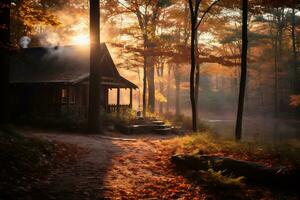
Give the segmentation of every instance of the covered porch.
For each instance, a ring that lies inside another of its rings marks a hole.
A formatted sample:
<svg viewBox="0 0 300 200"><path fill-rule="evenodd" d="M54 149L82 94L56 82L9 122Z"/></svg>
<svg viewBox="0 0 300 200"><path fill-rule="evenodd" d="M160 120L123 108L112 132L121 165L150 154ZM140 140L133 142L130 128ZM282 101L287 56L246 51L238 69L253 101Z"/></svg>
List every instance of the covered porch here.
<svg viewBox="0 0 300 200"><path fill-rule="evenodd" d="M139 88L134 84L124 78L120 76L121 77L116 78L106 77L102 77L102 80L100 84L101 88L100 104L103 110L108 113L121 112L133 108L133 91ZM60 89L61 103L60 107L61 113L66 114L71 113L86 117L88 116L89 92L89 77L80 83L73 85L74 84L64 86ZM115 96L113 99L110 95L115 92ZM123 100L126 99L126 101Z"/></svg>
<svg viewBox="0 0 300 200"><path fill-rule="evenodd" d="M128 109L132 109L133 107L133 90L135 90L138 88L137 86L126 79L122 77L117 78L119 79L105 78L106 77L102 78L101 86L105 88L105 92L104 108L107 113L120 112ZM110 95L115 89L116 96L114 99L112 95ZM129 99L129 102L124 103L124 99ZM122 92L127 92L127 94L122 94ZM112 102L112 100L113 99L116 101ZM125 95L127 96L122 96Z"/></svg>

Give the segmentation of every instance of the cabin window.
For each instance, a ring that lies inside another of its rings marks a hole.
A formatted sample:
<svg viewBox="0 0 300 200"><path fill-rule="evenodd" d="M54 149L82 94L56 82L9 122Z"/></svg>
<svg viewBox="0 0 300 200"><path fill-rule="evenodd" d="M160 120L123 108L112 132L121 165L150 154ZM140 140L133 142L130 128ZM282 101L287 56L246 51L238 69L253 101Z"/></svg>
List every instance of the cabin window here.
<svg viewBox="0 0 300 200"><path fill-rule="evenodd" d="M64 88L64 89L61 90L61 99L62 103L66 103L75 104L76 98L75 89L73 88L69 88L69 90L68 90Z"/></svg>
<svg viewBox="0 0 300 200"><path fill-rule="evenodd" d="M67 93L67 89L62 89L61 92L61 102L63 103L67 103L68 102L67 99L68 101L67 97L68 97Z"/></svg>
<svg viewBox="0 0 300 200"><path fill-rule="evenodd" d="M71 104L75 104L76 97L75 93L75 89L74 88L70 88L69 93L69 101Z"/></svg>

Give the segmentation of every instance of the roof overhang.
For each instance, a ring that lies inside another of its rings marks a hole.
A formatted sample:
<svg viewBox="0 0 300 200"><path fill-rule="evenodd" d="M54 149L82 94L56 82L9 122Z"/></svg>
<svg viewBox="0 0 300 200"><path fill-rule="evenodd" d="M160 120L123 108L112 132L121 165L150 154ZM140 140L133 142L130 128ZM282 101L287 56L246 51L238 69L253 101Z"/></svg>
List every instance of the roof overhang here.
<svg viewBox="0 0 300 200"><path fill-rule="evenodd" d="M89 73L81 76L76 79L72 80L59 80L39 81L10 81L11 84L40 84L38 85L53 84L72 85L80 84L81 83L86 82L88 85L89 79ZM101 78L101 82L100 84L108 87L117 88L127 88L138 89L138 86L121 76L120 76L116 78L108 77L103 77Z"/></svg>

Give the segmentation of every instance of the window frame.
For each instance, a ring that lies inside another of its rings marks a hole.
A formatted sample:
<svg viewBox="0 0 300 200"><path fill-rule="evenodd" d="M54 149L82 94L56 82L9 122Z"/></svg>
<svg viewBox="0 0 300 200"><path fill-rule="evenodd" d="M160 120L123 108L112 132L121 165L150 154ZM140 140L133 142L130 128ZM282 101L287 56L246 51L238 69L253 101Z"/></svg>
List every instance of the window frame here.
<svg viewBox="0 0 300 200"><path fill-rule="evenodd" d="M68 102L68 89L66 88L62 88L61 91L61 103L63 104L67 104Z"/></svg>

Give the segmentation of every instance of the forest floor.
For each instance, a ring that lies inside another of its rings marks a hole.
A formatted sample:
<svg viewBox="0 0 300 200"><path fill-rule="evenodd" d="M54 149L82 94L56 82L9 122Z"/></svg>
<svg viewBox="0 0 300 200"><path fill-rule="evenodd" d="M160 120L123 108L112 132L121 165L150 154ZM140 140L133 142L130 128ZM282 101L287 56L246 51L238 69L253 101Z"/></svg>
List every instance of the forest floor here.
<svg viewBox="0 0 300 200"><path fill-rule="evenodd" d="M136 135L126 136L112 133L106 136L48 132L32 130L21 130L28 136L78 146L83 151L80 155L80 159L75 163L67 167L57 169L51 172L47 182L38 188L39 199L97 199L287 199L297 199L297 196L288 192L271 189L258 186L248 186L242 185L234 187L226 187L200 183L195 178L193 173L182 173L175 170L169 158L178 150L178 139L172 139L176 136L171 135L167 137L156 135ZM27 199L32 199L29 195Z"/></svg>

